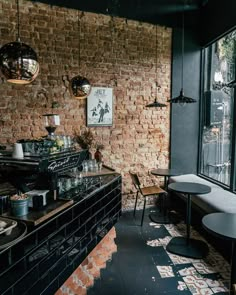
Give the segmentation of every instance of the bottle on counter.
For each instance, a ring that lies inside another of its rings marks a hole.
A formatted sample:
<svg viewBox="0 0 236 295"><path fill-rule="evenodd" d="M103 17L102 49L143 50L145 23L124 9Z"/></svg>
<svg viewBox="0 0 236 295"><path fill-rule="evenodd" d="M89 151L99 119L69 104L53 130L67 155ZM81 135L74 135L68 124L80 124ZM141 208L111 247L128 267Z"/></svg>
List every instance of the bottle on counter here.
<svg viewBox="0 0 236 295"><path fill-rule="evenodd" d="M94 158L97 162L98 163L102 162L102 154L98 148L97 148L95 153L94 154Z"/></svg>

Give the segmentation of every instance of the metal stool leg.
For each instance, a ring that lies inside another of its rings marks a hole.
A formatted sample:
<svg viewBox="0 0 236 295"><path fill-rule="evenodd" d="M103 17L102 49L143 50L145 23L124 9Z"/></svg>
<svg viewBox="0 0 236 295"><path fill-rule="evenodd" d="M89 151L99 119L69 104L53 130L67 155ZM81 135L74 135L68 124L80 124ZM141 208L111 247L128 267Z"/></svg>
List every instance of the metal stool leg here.
<svg viewBox="0 0 236 295"><path fill-rule="evenodd" d="M143 225L144 213L145 213L146 201L146 197L144 197L144 204L143 209L141 223L141 227Z"/></svg>
<svg viewBox="0 0 236 295"><path fill-rule="evenodd" d="M134 209L133 216L135 216L136 209L138 196L138 192L137 190L135 204Z"/></svg>

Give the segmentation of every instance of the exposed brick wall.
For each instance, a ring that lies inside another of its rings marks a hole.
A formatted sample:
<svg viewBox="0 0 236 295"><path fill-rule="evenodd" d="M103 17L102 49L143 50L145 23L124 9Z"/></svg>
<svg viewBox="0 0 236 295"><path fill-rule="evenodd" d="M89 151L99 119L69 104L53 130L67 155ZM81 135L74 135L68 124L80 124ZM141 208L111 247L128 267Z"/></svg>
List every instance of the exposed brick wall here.
<svg viewBox="0 0 236 295"><path fill-rule="evenodd" d="M158 101L165 102L170 96L171 46L171 29L158 26L157 64L156 60L156 27L150 24L127 20L120 18L114 18L112 23L111 17L89 13L82 14L75 10L50 6L36 2L24 1L20 0L20 35L23 42L28 44L37 52L40 65L40 72L33 84L20 86L8 84L0 75L0 144L10 144L21 138L39 137L46 134L44 127L42 115L51 111L51 105L53 101L58 101L61 106L56 112L60 114L61 125L55 133L73 135L74 129L79 129L86 124L86 100L77 100L72 98L69 91L69 81L73 76L80 74L88 78L93 86L113 87L114 99L114 109L113 126L92 128L97 139L106 145L102 156L106 164L115 168L123 177L123 207L130 207L133 199L133 189L128 173L129 169L138 170L141 176L141 180L146 184L158 179L147 174L150 169L157 166L167 167L169 158L169 107L161 109L146 108L145 105L153 101L156 93L156 66L158 79L161 88L158 94ZM0 45L16 40L16 5L14 0L2 0L0 4ZM78 21L81 17L80 52L80 60L78 50L79 38Z"/></svg>
<svg viewBox="0 0 236 295"><path fill-rule="evenodd" d="M106 267L107 261L111 259L113 253L117 251L117 247L114 240L116 236L115 228L113 227L100 242L81 264L66 281L54 295L70 295L75 294L86 295L89 287L93 286L94 280L100 276L100 270Z"/></svg>

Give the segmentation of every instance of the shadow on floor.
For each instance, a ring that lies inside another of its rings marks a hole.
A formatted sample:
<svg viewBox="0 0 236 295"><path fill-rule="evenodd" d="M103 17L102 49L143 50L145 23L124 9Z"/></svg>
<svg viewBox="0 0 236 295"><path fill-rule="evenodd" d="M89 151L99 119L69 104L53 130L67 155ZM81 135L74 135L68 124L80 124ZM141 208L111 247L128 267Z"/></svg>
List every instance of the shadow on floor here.
<svg viewBox="0 0 236 295"><path fill-rule="evenodd" d="M199 259L193 259L179 256L168 253L165 248L172 236L180 236L185 235L185 225L183 222L177 225L170 224L166 225L158 224L151 222L148 217L149 212L155 211L155 208L146 209L143 227L140 226L141 215L141 211L137 211L135 220L131 211L123 212L122 216L119 221L115 226L117 237L116 236L117 252L113 254L111 261L107 261L107 267L101 270L101 276L95 281L94 286L89 289L87 295L143 295L180 294L184 295L189 294L228 294L228 285L230 273L230 268L228 262L208 243L209 253L205 260ZM204 239L197 231L192 228L191 233L192 238Z"/></svg>

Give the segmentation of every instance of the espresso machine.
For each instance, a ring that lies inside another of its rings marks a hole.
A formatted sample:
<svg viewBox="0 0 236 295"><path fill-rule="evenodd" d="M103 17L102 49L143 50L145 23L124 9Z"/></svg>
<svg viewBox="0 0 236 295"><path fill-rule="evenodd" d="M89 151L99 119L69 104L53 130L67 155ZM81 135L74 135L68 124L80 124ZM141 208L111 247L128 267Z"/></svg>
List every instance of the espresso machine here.
<svg viewBox="0 0 236 295"><path fill-rule="evenodd" d="M65 173L76 167L78 170L82 170L82 162L87 159L89 155L87 150L76 150L72 149L55 153L32 155L26 156L22 159L17 159L13 158L10 154L5 154L0 156L0 173L3 179L9 182L20 192L25 193L34 189L37 190L47 190L50 192L50 196L52 200L56 200L58 197L58 175Z"/></svg>
<svg viewBox="0 0 236 295"><path fill-rule="evenodd" d="M48 131L48 135L44 137L36 139L26 139L18 140L16 144L22 146L22 157L14 157L12 152L5 151L0 154L0 179L9 183L20 193L25 193L33 191L41 191L48 192L49 198L52 200L57 200L59 195L59 184L58 180L60 175L66 174L74 168L81 171L82 169L82 162L90 157L87 149L77 151L73 145L59 145L54 135L55 130L60 124L60 119L58 114L50 113L44 115L44 128ZM45 194L43 194L42 202L45 206L46 201Z"/></svg>

